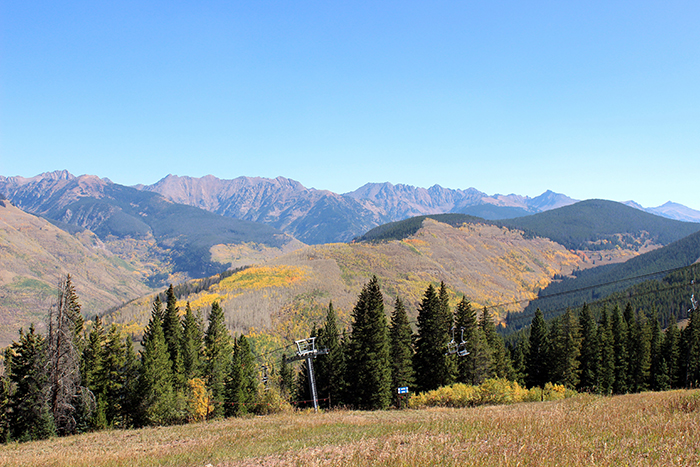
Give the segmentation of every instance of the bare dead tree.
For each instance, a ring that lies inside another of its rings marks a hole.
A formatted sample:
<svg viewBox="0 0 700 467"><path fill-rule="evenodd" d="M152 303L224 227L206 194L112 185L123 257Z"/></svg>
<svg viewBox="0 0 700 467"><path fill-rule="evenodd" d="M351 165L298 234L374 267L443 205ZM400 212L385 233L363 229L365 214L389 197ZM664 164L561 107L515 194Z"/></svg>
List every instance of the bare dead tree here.
<svg viewBox="0 0 700 467"><path fill-rule="evenodd" d="M83 321L77 296L69 274L60 280L58 297L55 305L50 308L48 319L48 336L47 349L49 380L49 398L51 410L58 433L63 435L76 432L76 414L79 409L85 412L86 408L85 403L87 398L87 405L89 410L89 397L86 393L86 389L81 387L79 338L82 330Z"/></svg>

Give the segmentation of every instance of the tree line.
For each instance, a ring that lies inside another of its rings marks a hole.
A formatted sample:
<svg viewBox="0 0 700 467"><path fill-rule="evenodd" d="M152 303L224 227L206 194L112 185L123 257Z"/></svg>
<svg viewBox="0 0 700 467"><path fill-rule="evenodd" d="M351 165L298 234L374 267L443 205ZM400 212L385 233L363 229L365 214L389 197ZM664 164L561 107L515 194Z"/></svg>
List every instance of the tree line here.
<svg viewBox="0 0 700 467"><path fill-rule="evenodd" d="M49 312L47 336L41 336L32 324L28 331L20 330L19 340L11 344L4 352L4 372L0 381L0 436L3 441L25 441L100 429L172 424L223 416L231 416L260 410L257 371L248 340L244 336L232 337L225 326L224 313L217 301L213 303L206 324L199 313L195 314L188 305L181 318L172 286L167 290L165 304L158 295L153 302L150 319L144 331L139 354L135 352L131 337L122 335L115 324L106 328L98 316L86 327L70 276L66 276L60 284L58 301Z"/></svg>
<svg viewBox="0 0 700 467"><path fill-rule="evenodd" d="M329 351L317 357L314 364L318 394L326 406L375 410L406 404L396 390L406 386L412 393L428 391L455 383L477 385L492 377L516 381L531 388L550 382L578 390L606 394L697 386L700 381L700 310L695 308L682 331L673 321L664 333L657 319L633 311L631 307L604 309L596 316L586 305L577 313L572 311L547 322L538 309L527 332L506 346L487 307L477 311L465 296L452 309L446 284L428 285L417 310L417 321L413 326L401 298L397 298L387 314L378 278L372 277L363 288L352 311L349 329L339 327L333 304L329 303L324 323L310 331L318 347ZM271 411L290 401L300 406L310 400L307 367L293 368L284 354L277 364L263 370L246 336L232 336L226 327L222 307L215 301L206 320L188 306L180 313L173 287L155 298L137 356L130 336L123 336L114 324L106 328L98 316L86 326L69 275L62 282L58 299L49 314L47 337L38 333L33 325L4 351L5 372L0 380L0 434L3 440L29 440L93 430L170 424Z"/></svg>

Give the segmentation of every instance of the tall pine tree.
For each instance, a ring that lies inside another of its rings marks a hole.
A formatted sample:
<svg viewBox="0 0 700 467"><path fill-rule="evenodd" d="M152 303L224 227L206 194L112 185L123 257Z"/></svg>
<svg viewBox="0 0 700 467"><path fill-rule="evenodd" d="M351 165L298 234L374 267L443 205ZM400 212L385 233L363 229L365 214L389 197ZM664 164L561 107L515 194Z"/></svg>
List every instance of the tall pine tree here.
<svg viewBox="0 0 700 467"><path fill-rule="evenodd" d="M186 306L186 310L182 325L182 349L181 347L182 363L183 379L187 381L196 378L201 378L203 371L203 353L204 355L203 340L204 336L202 319L200 313L196 314L192 311L189 301Z"/></svg>
<svg viewBox="0 0 700 467"><path fill-rule="evenodd" d="M166 291L166 304L162 322L163 332L173 369L173 386L178 391L184 390L185 385L182 357L181 355L182 343L182 325L179 314L179 310L172 283Z"/></svg>
<svg viewBox="0 0 700 467"><path fill-rule="evenodd" d="M346 365L344 349L340 341L340 335L337 323L337 317L332 302L330 302L328 308L324 325L319 331L316 345L318 349L326 349L328 353L317 357L314 364L315 373L317 385L317 391L319 398L329 398L332 405L342 405L344 401L341 399L345 394L345 377Z"/></svg>
<svg viewBox="0 0 700 467"><path fill-rule="evenodd" d="M5 352L5 370L10 385L7 404L8 412L9 438L20 441L27 441L47 438L55 434L55 427L46 390L49 384L48 375L46 366L47 362L46 345L45 339L37 332L32 324L26 334L20 328L19 342L13 342Z"/></svg>
<svg viewBox="0 0 700 467"><path fill-rule="evenodd" d="M543 313L537 308L531 324L528 351L526 361L527 375L526 380L528 387L544 387L545 383L549 381L549 364L548 360L549 352L549 342L547 326L544 320Z"/></svg>
<svg viewBox="0 0 700 467"><path fill-rule="evenodd" d="M394 305L394 309L391 318L389 334L390 344L391 378L392 382L391 386L392 392L396 391L400 387L408 387L410 388L414 386L414 375L412 362L413 352L413 334L408 319L407 313L401 299L397 297Z"/></svg>
<svg viewBox="0 0 700 467"><path fill-rule="evenodd" d="M615 306L612 313L612 331L615 360L615 377L613 389L615 393L620 394L628 393L629 357L628 328L627 323L618 306Z"/></svg>
<svg viewBox="0 0 700 467"><path fill-rule="evenodd" d="M601 394L610 394L614 391L615 383L615 340L613 336L612 325L612 320L604 306L601 313L601 320L598 329L598 340L600 352L600 360L598 368L598 389Z"/></svg>
<svg viewBox="0 0 700 467"><path fill-rule="evenodd" d="M584 304L579 316L579 323L581 332L580 361L580 370L579 389L585 391L591 392L596 390L598 369L600 358L600 351L598 337L597 324L591 308L586 304Z"/></svg>
<svg viewBox="0 0 700 467"><path fill-rule="evenodd" d="M426 290L418 311L416 349L413 359L417 391L429 391L449 384L453 381L452 367L446 354L448 343L451 339L452 315L447 308L446 314L444 299L436 291L431 283Z"/></svg>
<svg viewBox="0 0 700 467"><path fill-rule="evenodd" d="M205 351L204 376L207 382L208 387L212 393L212 402L214 403L213 416L218 417L224 415L224 405L226 397L225 388L225 383L230 370L230 366L232 357L232 345L231 338L225 324L225 318L224 313L218 302L214 301L212 305L204 340Z"/></svg>
<svg viewBox="0 0 700 467"><path fill-rule="evenodd" d="M483 308L479 326L483 332L487 342L491 351L491 360L489 372L491 377L507 378L512 379L513 373L512 365L502 337L497 333L494 321L486 307Z"/></svg>
<svg viewBox="0 0 700 467"><path fill-rule="evenodd" d="M468 384L475 384L475 363L478 356L478 325L476 313L468 299L464 296L455 309L455 327L460 339L465 341L464 350L469 353L465 357L460 357L457 361L456 377L455 381Z"/></svg>
<svg viewBox="0 0 700 467"><path fill-rule="evenodd" d="M377 277L373 276L371 280L364 286L352 313L353 322L350 337L347 380L349 389L348 393L349 403L360 409L382 409L387 408L391 400L391 373L389 359L388 329L382 296Z"/></svg>
<svg viewBox="0 0 700 467"><path fill-rule="evenodd" d="M140 415L140 423L148 425L162 425L174 422L178 417L176 409L176 395L173 385L172 364L162 328L161 315L161 304L158 299L154 304L151 319L144 333L142 344L143 349L141 355L141 371L139 383Z"/></svg>
<svg viewBox="0 0 700 467"><path fill-rule="evenodd" d="M79 424L80 419L89 419L94 405L94 400L88 390L81 387L81 376L80 371L82 347L80 340L83 330L84 321L81 314L81 308L69 274L60 280L57 303L50 309L48 319L47 356L47 366L49 373L49 402L57 432L62 435L74 433Z"/></svg>
<svg viewBox="0 0 700 467"><path fill-rule="evenodd" d="M248 341L245 336L241 336L233 343L233 353L229 376L226 382L226 399L225 414L228 416L239 416L254 411L258 396L257 392L258 386L256 375L255 361L250 348Z"/></svg>

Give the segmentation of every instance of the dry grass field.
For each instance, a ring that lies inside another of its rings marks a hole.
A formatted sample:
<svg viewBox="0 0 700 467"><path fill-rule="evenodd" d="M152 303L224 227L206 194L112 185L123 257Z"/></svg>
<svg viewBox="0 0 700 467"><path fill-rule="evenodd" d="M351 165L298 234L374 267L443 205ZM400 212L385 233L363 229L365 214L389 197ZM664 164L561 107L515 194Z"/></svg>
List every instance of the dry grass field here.
<svg viewBox="0 0 700 467"><path fill-rule="evenodd" d="M137 466L306 466L495 466L540 465L575 466L700 465L700 391L674 391L610 397L582 395L559 401L459 409L435 409L373 412L335 411L315 414L311 412L292 412L262 417L233 419L181 426L95 433L31 443L0 446L0 466L84 466L96 467Z"/></svg>

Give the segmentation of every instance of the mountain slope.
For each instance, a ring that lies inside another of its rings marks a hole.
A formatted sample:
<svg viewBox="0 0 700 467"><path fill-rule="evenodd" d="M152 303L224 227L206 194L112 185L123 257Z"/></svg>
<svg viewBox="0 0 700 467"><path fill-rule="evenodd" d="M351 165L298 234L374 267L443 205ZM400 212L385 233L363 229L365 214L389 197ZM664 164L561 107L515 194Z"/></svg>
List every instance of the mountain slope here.
<svg viewBox="0 0 700 467"><path fill-rule="evenodd" d="M51 220L61 227L67 225L91 230L110 245L113 239L151 245L167 256L171 264L169 270L158 276L163 280L170 273L183 274L187 277L201 277L213 274L226 267L211 260L211 247L220 244L254 243L269 248L281 249L296 241L275 228L262 224L225 217L195 207L174 203L157 194L115 184L108 180L92 176L75 177L66 172L57 172L28 179L14 178L0 180L0 190L18 207Z"/></svg>
<svg viewBox="0 0 700 467"><path fill-rule="evenodd" d="M533 235L544 236L571 249L584 250L611 249L621 244L628 246L640 245L647 240L660 245L666 245L700 230L700 224L684 222L664 218L634 209L621 203L603 200L587 200L575 204L525 217L498 221L498 225L519 229Z"/></svg>
<svg viewBox="0 0 700 467"><path fill-rule="evenodd" d="M308 336L312 323L320 323L331 300L342 322L348 325L351 310L362 287L373 274L377 274L386 299L386 310L398 295L405 302L410 315L415 318L417 306L428 284L439 284L442 280L449 286L453 306L462 295L466 295L475 307L494 306L492 312L502 319L507 311L516 311L523 308L519 301L533 299L537 291L548 284L556 274L569 274L578 264L581 258L547 239L525 239L520 233L490 225L475 224L456 227L430 219L424 219L422 225L415 234L400 241L391 241L375 244L363 243L316 245L303 248L238 272L207 289L193 294L185 293L193 287L183 287L179 305L184 307L187 300L194 309L208 310L213 300L219 301L225 311L230 329L266 339L297 339ZM135 321L145 325L149 315L151 298L134 302L111 313L109 318L121 322Z"/></svg>
<svg viewBox="0 0 700 467"><path fill-rule="evenodd" d="M267 224L283 231L308 244L316 244L334 241L348 241L360 232L365 231L381 222L383 218L353 199L322 190L308 189L296 181L281 177L273 179L241 177L231 180L222 180L210 175L202 178L182 177L170 175L151 186L137 186L140 190L158 193L175 202L199 207L224 216Z"/></svg>
<svg viewBox="0 0 700 467"><path fill-rule="evenodd" d="M666 246L632 258L623 263L603 266L578 272L575 276L551 284L540 292L538 299L531 302L521 314L510 316L507 321L510 328L516 329L528 324L536 309L540 308L547 317L555 316L562 313L568 308L573 308L602 299L616 292L624 290L647 280L658 280L664 277L669 271L688 266L700 260L700 231Z"/></svg>
<svg viewBox="0 0 700 467"><path fill-rule="evenodd" d="M24 212L5 201L0 201L0 348L16 339L18 329L34 322L42 330L47 312L56 299L57 288L60 277L69 272L80 296L83 312L89 317L127 301L151 292L150 288L144 285L145 273L136 265L127 263L108 251L104 244L93 233L86 231L74 236L54 226L46 220Z"/></svg>
<svg viewBox="0 0 700 467"><path fill-rule="evenodd" d="M443 188L438 185L425 189L402 184L380 183L369 183L352 192L341 195L323 190L308 189L298 182L282 177L271 179L255 177L241 177L231 180L222 180L210 175L198 178L169 175L151 186L137 185L139 190L156 192L175 202L199 207L225 216L264 223L277 228L309 244L343 241L348 241L378 225L415 216L445 213L466 213L494 219L510 218L574 203L569 197L549 191L535 198L512 195L496 195L491 197L473 188L458 190Z"/></svg>

